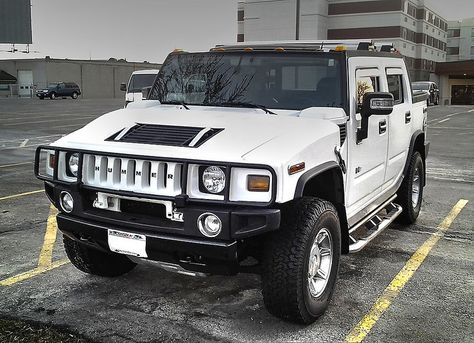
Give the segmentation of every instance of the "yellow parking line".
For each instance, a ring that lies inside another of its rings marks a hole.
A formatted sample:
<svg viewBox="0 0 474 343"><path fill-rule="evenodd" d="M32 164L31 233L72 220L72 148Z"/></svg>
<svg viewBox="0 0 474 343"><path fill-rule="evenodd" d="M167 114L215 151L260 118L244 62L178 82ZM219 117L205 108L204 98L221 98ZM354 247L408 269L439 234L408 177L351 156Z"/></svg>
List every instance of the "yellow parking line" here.
<svg viewBox="0 0 474 343"><path fill-rule="evenodd" d="M47 222L46 232L44 238L44 242L39 256L38 265L39 268L43 267L44 269L52 264L52 256L54 245L56 240L57 232L57 226L56 219L57 209L51 204L49 214Z"/></svg>
<svg viewBox="0 0 474 343"><path fill-rule="evenodd" d="M38 267L29 271L19 274L3 280L0 280L0 286L10 286L16 283L20 282L38 275L56 268L66 264L69 263L69 259L63 259L53 262L53 263L46 267Z"/></svg>
<svg viewBox="0 0 474 343"><path fill-rule="evenodd" d="M41 189L42 190L37 190L23 193L11 195L3 197L0 197L0 201L3 200L11 199L20 197L34 194L39 193L45 191Z"/></svg>
<svg viewBox="0 0 474 343"><path fill-rule="evenodd" d="M391 282L366 315L362 319L350 332L346 337L345 342L362 342L373 327L383 314L390 306L393 301L418 269L432 249L444 235L458 215L469 201L462 199L457 202L448 215L437 228L437 232L424 242L412 256L401 270Z"/></svg>
<svg viewBox="0 0 474 343"><path fill-rule="evenodd" d="M39 256L38 267L3 280L0 280L0 286L10 286L16 283L23 281L61 266L70 262L68 259L63 259L58 261L52 262L52 254L57 234L57 226L56 219L57 209L52 205L51 205L49 214L42 248Z"/></svg>

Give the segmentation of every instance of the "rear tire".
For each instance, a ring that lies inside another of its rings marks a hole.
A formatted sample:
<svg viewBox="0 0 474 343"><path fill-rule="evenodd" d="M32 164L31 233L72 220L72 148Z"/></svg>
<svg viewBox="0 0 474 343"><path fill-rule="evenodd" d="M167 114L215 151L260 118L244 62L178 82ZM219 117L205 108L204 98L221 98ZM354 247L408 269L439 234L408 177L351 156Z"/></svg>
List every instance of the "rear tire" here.
<svg viewBox="0 0 474 343"><path fill-rule="evenodd" d="M403 210L399 217L397 217L397 221L404 224L411 224L415 222L420 213L423 195L423 187L425 175L423 159L421 155L417 150L410 158L408 171L397 193L398 196L395 202L402 206Z"/></svg>
<svg viewBox="0 0 474 343"><path fill-rule="evenodd" d="M313 322L324 313L328 306L333 293L337 276L341 249L341 237L340 226L337 211L331 203L317 198L305 197L289 205L282 213L282 224L280 230L274 233L265 244L262 268L262 279L263 297L266 308L272 314L283 319L299 323L308 324Z"/></svg>
<svg viewBox="0 0 474 343"><path fill-rule="evenodd" d="M63 243L67 255L72 264L78 269L86 273L100 276L111 277L119 276L125 274L133 269L137 265L124 255L117 254L112 252L108 253L94 249L79 243L65 236L64 235Z"/></svg>

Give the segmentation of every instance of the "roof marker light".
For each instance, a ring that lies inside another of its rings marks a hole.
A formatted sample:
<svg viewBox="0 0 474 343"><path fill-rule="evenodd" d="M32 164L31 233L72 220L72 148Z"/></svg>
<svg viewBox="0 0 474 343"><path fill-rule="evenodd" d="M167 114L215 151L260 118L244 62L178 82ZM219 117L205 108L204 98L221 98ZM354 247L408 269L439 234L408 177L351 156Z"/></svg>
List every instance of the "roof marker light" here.
<svg viewBox="0 0 474 343"><path fill-rule="evenodd" d="M243 49L245 52L252 52L254 49L250 47L247 47Z"/></svg>
<svg viewBox="0 0 474 343"><path fill-rule="evenodd" d="M337 47L336 45L335 51L339 52L344 51L348 50L347 49L347 47L343 45L338 45Z"/></svg>

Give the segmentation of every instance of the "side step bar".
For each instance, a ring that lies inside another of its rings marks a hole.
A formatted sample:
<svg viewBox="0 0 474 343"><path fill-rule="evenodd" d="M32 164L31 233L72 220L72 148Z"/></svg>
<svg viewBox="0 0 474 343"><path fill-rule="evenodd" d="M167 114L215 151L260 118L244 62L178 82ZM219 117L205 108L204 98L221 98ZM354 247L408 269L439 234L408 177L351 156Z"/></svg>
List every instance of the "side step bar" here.
<svg viewBox="0 0 474 343"><path fill-rule="evenodd" d="M349 249L349 253L354 253L361 250L371 241L375 238L383 231L399 216L402 211L402 207L399 205L392 202L396 198L396 194L394 196L381 205L381 206L370 214L364 219L349 230L349 236L350 242ZM366 235L362 237L356 237L355 233L364 229L366 230Z"/></svg>

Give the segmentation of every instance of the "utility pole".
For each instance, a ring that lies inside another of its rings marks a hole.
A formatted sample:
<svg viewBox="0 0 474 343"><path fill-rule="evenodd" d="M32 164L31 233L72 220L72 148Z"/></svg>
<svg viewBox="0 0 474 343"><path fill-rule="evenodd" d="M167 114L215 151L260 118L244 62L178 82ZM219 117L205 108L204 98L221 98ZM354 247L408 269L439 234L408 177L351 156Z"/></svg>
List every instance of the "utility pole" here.
<svg viewBox="0 0 474 343"><path fill-rule="evenodd" d="M296 0L296 20L295 35L295 39L298 40L300 39L300 1L302 0Z"/></svg>

